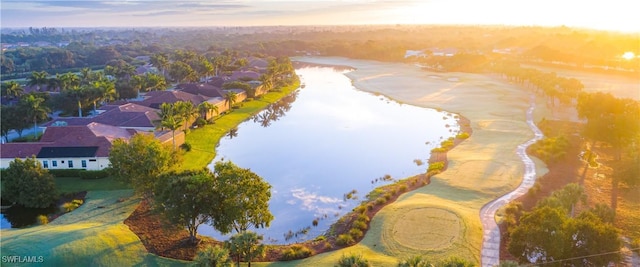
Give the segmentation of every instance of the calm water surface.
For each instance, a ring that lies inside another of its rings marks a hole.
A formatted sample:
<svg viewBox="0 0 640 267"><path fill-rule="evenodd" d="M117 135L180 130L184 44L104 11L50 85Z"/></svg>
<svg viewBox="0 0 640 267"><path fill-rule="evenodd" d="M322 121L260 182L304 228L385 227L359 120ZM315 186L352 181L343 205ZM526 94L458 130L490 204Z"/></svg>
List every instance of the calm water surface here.
<svg viewBox="0 0 640 267"><path fill-rule="evenodd" d="M337 71L331 68L303 68L296 71L305 86L292 96L240 125L222 140L217 148L217 156L212 163L221 160L231 160L240 167L249 168L262 177L272 185L271 211L275 217L268 229L258 229L268 243L289 243L313 238L328 230L329 226L341 216L352 209L373 189L385 183L375 179L388 175L398 179L425 172L431 148L437 147L442 140L455 135L459 130L454 114L399 103L382 96L378 96L355 89L344 71ZM221 239L227 239L208 226L204 225L199 228L199 233ZM345 200L344 195L356 189L358 200ZM300 233L290 238L284 238L288 231ZM426 163L420 166L413 160L420 160ZM312 226L313 219L318 219L318 226ZM308 228L306 234L301 230Z"/></svg>

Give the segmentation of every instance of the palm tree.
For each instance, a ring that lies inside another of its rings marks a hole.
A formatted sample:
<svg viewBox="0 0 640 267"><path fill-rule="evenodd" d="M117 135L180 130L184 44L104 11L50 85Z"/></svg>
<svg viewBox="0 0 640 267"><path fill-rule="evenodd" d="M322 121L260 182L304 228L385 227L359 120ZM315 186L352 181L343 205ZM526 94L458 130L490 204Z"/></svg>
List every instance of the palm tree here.
<svg viewBox="0 0 640 267"><path fill-rule="evenodd" d="M162 73L164 77L166 75L165 72L169 65L169 62L166 56L162 54L155 54L151 56L151 61L152 65L158 68Z"/></svg>
<svg viewBox="0 0 640 267"><path fill-rule="evenodd" d="M140 96L140 91L144 89L146 89L146 84L145 80L142 76L136 75L132 77L130 81L131 86L135 89L137 93L136 98L139 98Z"/></svg>
<svg viewBox="0 0 640 267"><path fill-rule="evenodd" d="M81 86L74 86L64 91L65 95L69 96L70 97L76 101L78 106L78 116L82 118L82 100L84 100L90 92L89 88L85 86L79 87Z"/></svg>
<svg viewBox="0 0 640 267"><path fill-rule="evenodd" d="M68 73L62 74L59 79L60 81L60 85L63 91L65 90L72 89L72 88L80 86L80 79L76 74L69 72Z"/></svg>
<svg viewBox="0 0 640 267"><path fill-rule="evenodd" d="M50 109L46 106L44 104L45 99L35 94L30 94L21 98L19 105L25 108L25 114L28 119L33 121L34 125L34 136L37 136L37 124L38 120L43 120L47 118L50 111Z"/></svg>
<svg viewBox="0 0 640 267"><path fill-rule="evenodd" d="M3 83L2 86L2 94L8 96L12 100L23 95L24 91L24 90L20 84L15 81L8 81L10 82Z"/></svg>
<svg viewBox="0 0 640 267"><path fill-rule="evenodd" d="M198 105L198 110L201 112L202 116L205 120L208 119L208 115L212 110L215 111L216 115L220 114L219 113L219 109L217 105L214 105L208 102L202 102L202 103Z"/></svg>
<svg viewBox="0 0 640 267"><path fill-rule="evenodd" d="M27 85L32 86L36 86L37 91L40 91L41 87L41 85L46 85L48 81L47 78L49 75L46 71L36 72L35 71L31 73L31 75L27 78L28 80Z"/></svg>
<svg viewBox="0 0 640 267"><path fill-rule="evenodd" d="M163 129L166 128L172 131L172 137L174 151L176 148L175 135L175 131L181 127L182 127L182 123L181 119L177 116L172 114L172 115L165 116L160 122L160 125Z"/></svg>
<svg viewBox="0 0 640 267"><path fill-rule="evenodd" d="M89 68L82 68L80 71L80 80L81 84L89 84L91 80L91 69Z"/></svg>
<svg viewBox="0 0 640 267"><path fill-rule="evenodd" d="M189 122L193 119L198 116L198 109L196 109L192 103L188 101L177 101L173 106L174 114L178 116L181 116L183 121L185 122L184 127L185 125L185 132L189 126Z"/></svg>
<svg viewBox="0 0 640 267"><path fill-rule="evenodd" d="M233 236L227 241L225 241L225 246L230 250L231 254L236 256L238 265L241 259L248 263L249 267L251 266L251 260L256 257L264 255L266 248L264 244L262 244L263 236L251 231L247 231L245 232L239 233Z"/></svg>
<svg viewBox="0 0 640 267"><path fill-rule="evenodd" d="M229 108L229 111L231 111L232 105L236 102L237 98L237 94L235 92L231 91L227 91L224 96L225 100L225 104L229 103L228 104Z"/></svg>

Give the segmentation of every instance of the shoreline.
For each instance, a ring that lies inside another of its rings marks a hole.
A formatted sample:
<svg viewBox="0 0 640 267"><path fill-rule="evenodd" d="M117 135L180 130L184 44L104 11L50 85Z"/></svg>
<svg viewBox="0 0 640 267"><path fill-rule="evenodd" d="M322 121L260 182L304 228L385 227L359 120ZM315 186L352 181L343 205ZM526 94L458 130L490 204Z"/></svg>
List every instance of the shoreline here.
<svg viewBox="0 0 640 267"><path fill-rule="evenodd" d="M447 153L447 171L433 176L431 185L406 193L395 202L382 209L380 215L372 218L372 227L393 228L393 218L402 215L396 211L410 204L415 209L432 207L443 208L458 214L465 229L458 240L453 240L451 247L432 250L427 253L437 258L449 255L457 255L480 263L483 232L479 212L485 204L512 191L522 183L523 172L522 161L515 152L519 145L531 139L533 135L526 122L525 115L529 105L529 93L516 86L486 75L462 73L432 73L404 63L388 63L340 58L315 58L301 57L293 60L329 65L351 65L355 70L346 74L358 90L384 95L396 101L412 105L446 111L467 119L474 135ZM402 256L406 249L398 250L394 248L407 246L383 236L376 236L368 239L369 233L363 240L364 246L372 246L371 241L377 242L382 241L389 243L384 249L376 249L377 253ZM535 159L536 174L540 175L546 172L545 166ZM539 116L542 111L536 110L534 115ZM426 253L417 249L416 253Z"/></svg>

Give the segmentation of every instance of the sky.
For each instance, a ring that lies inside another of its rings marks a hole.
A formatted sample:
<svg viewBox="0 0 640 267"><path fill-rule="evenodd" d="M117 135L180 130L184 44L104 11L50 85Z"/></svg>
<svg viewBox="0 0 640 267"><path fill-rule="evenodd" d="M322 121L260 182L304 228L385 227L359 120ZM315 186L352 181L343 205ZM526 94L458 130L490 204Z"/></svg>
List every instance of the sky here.
<svg viewBox="0 0 640 267"><path fill-rule="evenodd" d="M378 24L424 24L546 26L564 26L626 32L640 32L640 22L637 15L635 0L438 0L385 0L278 0L202 0L180 1L158 0L79 0L75 1L53 0L0 0L0 28L27 27L123 27L248 26L299 25L355 25Z"/></svg>

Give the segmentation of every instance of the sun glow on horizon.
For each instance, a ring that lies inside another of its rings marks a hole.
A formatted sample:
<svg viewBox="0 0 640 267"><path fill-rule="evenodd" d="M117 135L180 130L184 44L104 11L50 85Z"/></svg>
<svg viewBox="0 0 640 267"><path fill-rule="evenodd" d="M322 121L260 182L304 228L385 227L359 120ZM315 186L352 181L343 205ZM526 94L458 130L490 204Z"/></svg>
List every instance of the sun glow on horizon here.
<svg viewBox="0 0 640 267"><path fill-rule="evenodd" d="M630 60L634 58L635 56L635 54L633 52L629 51L627 52L625 52L622 56L622 58L626 60Z"/></svg>
<svg viewBox="0 0 640 267"><path fill-rule="evenodd" d="M574 0L558 1L553 0L525 1L492 0L478 1L452 0L454 1L443 1L405 2L391 6L385 11L385 15L378 18L380 22L387 20L391 24L395 23L402 24L459 24L540 26L548 27L563 26L625 32L640 32L640 24L632 23L637 15L633 9L628 7L629 3L624 0L610 0L604 6L601 2L591 1L578 1Z"/></svg>

